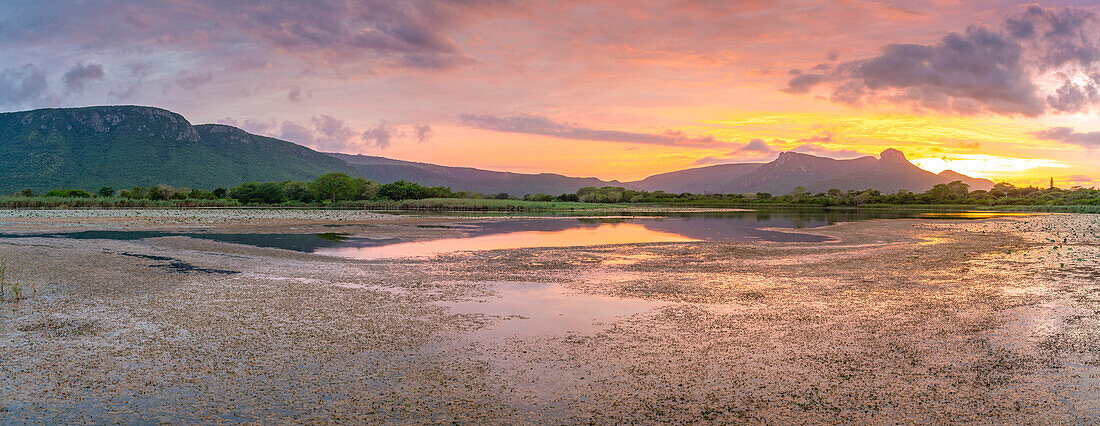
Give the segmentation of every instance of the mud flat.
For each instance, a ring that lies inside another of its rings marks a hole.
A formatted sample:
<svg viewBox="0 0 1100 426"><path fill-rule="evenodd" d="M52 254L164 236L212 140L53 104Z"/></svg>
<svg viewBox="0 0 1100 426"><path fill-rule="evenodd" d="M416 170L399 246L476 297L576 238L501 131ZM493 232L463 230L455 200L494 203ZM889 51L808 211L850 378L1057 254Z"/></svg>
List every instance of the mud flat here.
<svg viewBox="0 0 1100 426"><path fill-rule="evenodd" d="M907 219L853 222L806 231L831 238L817 243L689 242L495 250L392 259L357 260L177 236L124 240L2 237L0 245L13 279L36 291L28 300L0 303L0 422L522 422L589 423L714 421L727 422L971 422L1058 423L1098 421L1100 409L1100 215L1040 215L974 220ZM0 233L117 230L259 233L340 233L412 241L461 236L453 218L394 216L344 211L0 211Z"/></svg>

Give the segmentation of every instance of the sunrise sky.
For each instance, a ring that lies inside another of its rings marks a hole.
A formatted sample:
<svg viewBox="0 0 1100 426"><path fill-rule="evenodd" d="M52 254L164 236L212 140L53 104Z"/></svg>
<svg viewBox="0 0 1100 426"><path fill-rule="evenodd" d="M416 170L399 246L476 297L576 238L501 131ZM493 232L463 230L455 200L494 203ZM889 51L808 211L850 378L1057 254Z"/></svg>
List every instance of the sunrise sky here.
<svg viewBox="0 0 1100 426"><path fill-rule="evenodd" d="M769 161L786 149L841 159L876 154L889 146L903 150L913 162L936 173L945 169L1019 184L1100 185L1100 6L1095 0L1023 3L996 1L718 1L658 0L641 2L464 0L446 1L227 1L207 0L121 1L0 0L0 111L110 104L151 105L173 110L197 123L222 122L323 150L518 172L546 172L624 180L703 165Z"/></svg>

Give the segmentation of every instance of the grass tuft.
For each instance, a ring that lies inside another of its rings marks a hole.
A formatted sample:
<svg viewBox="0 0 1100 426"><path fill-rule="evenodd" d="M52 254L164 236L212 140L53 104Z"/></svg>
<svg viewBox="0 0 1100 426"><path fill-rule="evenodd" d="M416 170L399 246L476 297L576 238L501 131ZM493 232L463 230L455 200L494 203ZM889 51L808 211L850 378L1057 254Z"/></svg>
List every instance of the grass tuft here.
<svg viewBox="0 0 1100 426"><path fill-rule="evenodd" d="M19 301L27 298L26 289L23 285L16 281L11 280L8 275L9 269L9 264L6 257L0 257L0 301ZM32 292L36 292L36 289L31 288Z"/></svg>

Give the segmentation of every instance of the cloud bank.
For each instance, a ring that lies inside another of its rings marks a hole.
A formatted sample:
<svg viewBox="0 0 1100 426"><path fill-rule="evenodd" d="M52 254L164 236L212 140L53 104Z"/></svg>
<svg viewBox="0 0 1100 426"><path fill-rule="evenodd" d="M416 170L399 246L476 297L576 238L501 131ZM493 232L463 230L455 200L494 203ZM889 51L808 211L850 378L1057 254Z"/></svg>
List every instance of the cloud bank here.
<svg viewBox="0 0 1100 426"><path fill-rule="evenodd" d="M466 126L481 129L502 132L540 135L563 139L633 143L679 146L712 146L726 143L711 136L691 136L681 131L669 130L662 133L642 133L594 129L567 122L557 122L545 117L533 115L509 115L503 116L466 114L459 117L460 122Z"/></svg>
<svg viewBox="0 0 1100 426"><path fill-rule="evenodd" d="M964 114L990 113L1033 117L1052 112L1061 113L1086 112L1100 101L1097 88L1100 82L1100 20L1095 12L1078 8L1047 8L1029 5L1024 11L1007 17L999 30L973 24L962 32L951 32L934 44L888 44L876 56L840 63L831 74L801 74L790 79L783 91L791 93L806 93L823 86L828 89L827 99L856 106L877 103L907 105L917 109ZM1056 89L1044 91L1038 82L1047 77L1059 78L1062 82Z"/></svg>
<svg viewBox="0 0 1100 426"><path fill-rule="evenodd" d="M1032 135L1040 139L1062 142L1088 148L1100 148L1100 132L1084 132L1086 133L1075 132L1073 128L1065 127L1056 127L1032 133Z"/></svg>

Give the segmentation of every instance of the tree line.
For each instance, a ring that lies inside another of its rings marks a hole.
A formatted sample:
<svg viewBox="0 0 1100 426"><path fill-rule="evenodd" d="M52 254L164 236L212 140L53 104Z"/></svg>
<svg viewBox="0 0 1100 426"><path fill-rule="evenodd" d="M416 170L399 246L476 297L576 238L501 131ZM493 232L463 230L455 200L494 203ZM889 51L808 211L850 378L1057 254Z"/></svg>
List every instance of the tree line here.
<svg viewBox="0 0 1100 426"><path fill-rule="evenodd" d="M944 204L986 206L1009 205L1100 205L1100 189L1074 187L1067 189L1056 188L1018 187L1008 183L998 183L991 189L970 191L969 186L961 181L939 184L921 194L903 190L890 194L870 189L858 191L833 189L820 193L812 193L800 186L786 194L776 195L764 192L741 194L702 194L636 190L619 187L584 187L573 193L554 195L541 193L513 196L507 193L484 194L468 191L455 191L443 186L428 187L404 180L383 184L341 173L329 173L312 181L246 182L232 188L218 188L210 190L171 187L166 185L138 186L118 191L111 187L103 187L93 193L83 189L52 190L40 195L28 189L18 194L25 197L42 196L71 198L110 197L134 200L234 200L245 205L318 205L360 201L433 199L440 198L465 199L491 199L554 202L683 204L696 205L743 205L756 204L828 206L856 206L872 204L911 205L931 205Z"/></svg>
<svg viewBox="0 0 1100 426"><path fill-rule="evenodd" d="M938 184L921 194L903 190L893 193L884 193L874 189L858 190L845 190L833 189L819 193L811 193L800 185L787 194L775 195L765 192L738 194L709 194L652 192L615 187L585 187L573 194L564 194L556 197L543 194L527 195L525 199L536 201L570 201L604 203L636 203L722 205L771 204L779 205L854 206L873 204L916 205L964 205L985 206L1008 205L1100 205L1100 189L1075 186L1069 189L1056 188L1018 187L1008 183L998 183L989 190L970 190L968 185L959 180L944 184Z"/></svg>

